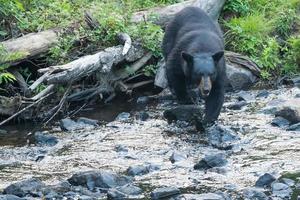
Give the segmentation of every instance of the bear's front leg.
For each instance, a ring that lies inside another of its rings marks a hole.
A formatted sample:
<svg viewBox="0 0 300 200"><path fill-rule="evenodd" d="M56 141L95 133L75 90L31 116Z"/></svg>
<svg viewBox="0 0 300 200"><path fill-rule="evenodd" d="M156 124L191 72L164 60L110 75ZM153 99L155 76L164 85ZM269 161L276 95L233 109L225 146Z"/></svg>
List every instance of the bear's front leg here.
<svg viewBox="0 0 300 200"><path fill-rule="evenodd" d="M170 90L176 97L179 104L191 104L191 101L187 93L185 81L185 77L183 76L177 75L173 73L169 73L168 79L168 83Z"/></svg>
<svg viewBox="0 0 300 200"><path fill-rule="evenodd" d="M204 124L208 124L213 122L217 120L221 111L224 100L224 86L220 83L215 83L213 86L213 87L210 94L205 100L205 113Z"/></svg>

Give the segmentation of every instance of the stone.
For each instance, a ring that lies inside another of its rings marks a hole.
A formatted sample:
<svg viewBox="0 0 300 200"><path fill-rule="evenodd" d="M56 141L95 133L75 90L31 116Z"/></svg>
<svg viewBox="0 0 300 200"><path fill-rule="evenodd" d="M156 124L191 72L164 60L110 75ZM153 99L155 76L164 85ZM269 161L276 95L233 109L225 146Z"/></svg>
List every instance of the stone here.
<svg viewBox="0 0 300 200"><path fill-rule="evenodd" d="M283 128L291 124L290 123L287 119L286 119L282 117L277 117L273 119L271 123L273 126L277 126L281 128Z"/></svg>
<svg viewBox="0 0 300 200"><path fill-rule="evenodd" d="M300 87L300 76L298 77L296 77L291 80L294 85L295 86Z"/></svg>
<svg viewBox="0 0 300 200"><path fill-rule="evenodd" d="M164 111L163 116L167 119L168 123L170 123L176 121L184 121L191 122L196 119L201 121L203 113L203 109L201 106L195 105L180 105L178 106Z"/></svg>
<svg viewBox="0 0 300 200"><path fill-rule="evenodd" d="M202 159L195 165L194 164L194 169L200 170L204 170L216 167L222 167L226 165L228 161L227 162L226 157L224 153L217 153L215 154L207 155Z"/></svg>
<svg viewBox="0 0 300 200"><path fill-rule="evenodd" d="M268 173L263 174L265 175L260 176L258 180L256 181L255 186L258 187L270 187L271 185L276 179L274 176Z"/></svg>
<svg viewBox="0 0 300 200"><path fill-rule="evenodd" d="M238 90L249 89L258 79L259 78L252 73L252 72L245 68L240 67L233 65L226 64L226 70L227 80L228 86L234 90Z"/></svg>
<svg viewBox="0 0 300 200"><path fill-rule="evenodd" d="M237 101L239 102L234 102L229 104L228 106L227 104L227 108L231 110L239 110L243 107L247 105L247 102L245 101Z"/></svg>
<svg viewBox="0 0 300 200"><path fill-rule="evenodd" d="M140 165L130 166L127 170L127 174L130 176L138 176L147 174L153 171L159 170L160 168L159 166L152 164L148 164L146 165Z"/></svg>
<svg viewBox="0 0 300 200"><path fill-rule="evenodd" d="M272 184L272 196L280 197L281 198L290 198L292 194L293 191L292 190L288 185L283 183L277 182L276 182Z"/></svg>
<svg viewBox="0 0 300 200"><path fill-rule="evenodd" d="M243 101L250 102L255 100L255 98L253 94L252 94L248 91L241 91L237 93L238 99L239 101Z"/></svg>
<svg viewBox="0 0 300 200"><path fill-rule="evenodd" d="M261 90L256 96L256 97L261 98L267 98L270 94L270 92L266 90Z"/></svg>
<svg viewBox="0 0 300 200"><path fill-rule="evenodd" d="M54 146L58 143L58 139L54 136L41 132L35 132L34 135L35 142L37 145L44 146Z"/></svg>
<svg viewBox="0 0 300 200"><path fill-rule="evenodd" d="M78 118L77 122L80 123L88 124L93 126L96 127L100 125L98 125L99 121L98 120L90 119L85 117L81 117L79 118Z"/></svg>
<svg viewBox="0 0 300 200"><path fill-rule="evenodd" d="M176 195L180 194L180 190L178 188L172 187L164 187L162 188L157 188L152 191L150 195L152 200L158 200L166 198L169 198Z"/></svg>
<svg viewBox="0 0 300 200"><path fill-rule="evenodd" d="M283 104L287 101L283 99L275 99L273 100L272 100L269 102L267 104L260 112L264 114L275 114L278 110L281 107L279 106L285 105Z"/></svg>
<svg viewBox="0 0 300 200"><path fill-rule="evenodd" d="M98 171L92 171L80 172L75 174L70 178L68 180L69 183L76 186L82 186L86 187L90 190L92 190L97 187L102 188L114 188L116 187L125 185L132 182L132 179L129 177L117 174L109 171L100 170Z"/></svg>
<svg viewBox="0 0 300 200"><path fill-rule="evenodd" d="M180 161L185 160L187 159L187 155L177 151L174 151L169 159L172 163L174 163Z"/></svg>
<svg viewBox="0 0 300 200"><path fill-rule="evenodd" d="M141 112L140 112L136 115L136 119L143 121L147 121L145 120L149 119L149 117L150 117L148 113L144 111Z"/></svg>
<svg viewBox="0 0 300 200"><path fill-rule="evenodd" d="M3 194L8 194L15 195L19 197L24 197L29 194L32 195L34 194L36 196L41 196L40 190L44 187L45 187L45 184L39 180L34 178L31 178L20 182L14 183L5 188Z"/></svg>
<svg viewBox="0 0 300 200"><path fill-rule="evenodd" d="M240 139L236 133L229 128L221 125L216 125L209 127L207 131L208 139L208 143L215 147L219 149L225 150L229 150L233 148L233 147L237 142Z"/></svg>
<svg viewBox="0 0 300 200"><path fill-rule="evenodd" d="M121 187L118 187L117 190L125 194L130 195L138 195L142 194L143 190L140 188L136 186L129 184L125 185Z"/></svg>
<svg viewBox="0 0 300 200"><path fill-rule="evenodd" d="M223 196L219 194L213 193L206 193L202 194L186 194L180 195L174 198L174 200L231 200L230 198Z"/></svg>
<svg viewBox="0 0 300 200"><path fill-rule="evenodd" d="M286 178L282 178L281 181L285 184L291 187L293 187L295 185L295 181L291 179Z"/></svg>
<svg viewBox="0 0 300 200"><path fill-rule="evenodd" d="M123 145L116 145L115 148L116 151L119 152L128 152L128 147Z"/></svg>
<svg viewBox="0 0 300 200"><path fill-rule="evenodd" d="M26 200L23 198L21 198L17 196L8 194L9 195L1 195L0 193L0 200Z"/></svg>
<svg viewBox="0 0 300 200"><path fill-rule="evenodd" d="M288 101L282 106L282 108L278 110L275 114L276 117L279 116L284 118L291 122L291 124L295 124L300 122L300 99L292 99Z"/></svg>
<svg viewBox="0 0 300 200"><path fill-rule="evenodd" d="M290 131L300 131L300 123L296 123L298 124L294 124L288 127L287 130Z"/></svg>
<svg viewBox="0 0 300 200"><path fill-rule="evenodd" d="M127 112L123 112L119 114L118 115L115 120L118 121L127 121L130 117L130 113Z"/></svg>
<svg viewBox="0 0 300 200"><path fill-rule="evenodd" d="M69 118L65 118L60 121L60 126L63 131L71 131L83 129L88 129L86 130L92 129L96 126L89 124L82 121L76 122L73 120Z"/></svg>
<svg viewBox="0 0 300 200"><path fill-rule="evenodd" d="M142 97L138 97L137 102L137 104L141 105L145 105L149 103L150 102L150 98L147 96L140 96Z"/></svg>
<svg viewBox="0 0 300 200"><path fill-rule="evenodd" d="M8 134L8 131L4 129L0 129L0 135L4 135Z"/></svg>
<svg viewBox="0 0 300 200"><path fill-rule="evenodd" d="M107 195L107 199L110 200L121 200L126 199L127 195L121 192L114 188L112 188L108 190Z"/></svg>
<svg viewBox="0 0 300 200"><path fill-rule="evenodd" d="M248 200L248 199L251 200L268 200L268 198L266 194L264 193L262 189L252 188L247 188L243 190L243 194L244 198Z"/></svg>

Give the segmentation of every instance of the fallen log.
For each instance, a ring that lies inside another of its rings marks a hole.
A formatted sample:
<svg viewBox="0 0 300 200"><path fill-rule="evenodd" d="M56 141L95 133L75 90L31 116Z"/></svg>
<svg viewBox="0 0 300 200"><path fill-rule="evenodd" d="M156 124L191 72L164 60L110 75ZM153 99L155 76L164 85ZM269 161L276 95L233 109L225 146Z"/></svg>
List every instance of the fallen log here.
<svg viewBox="0 0 300 200"><path fill-rule="evenodd" d="M188 6L193 6L201 8L208 13L209 16L216 21L218 18L225 2L227 0L188 0L190 1L186 1L168 6L161 8L160 7L154 8L144 11L137 12L132 15L131 21L136 23L144 21L150 21L154 23L163 27L167 24L167 23L176 13L180 11L184 8Z"/></svg>

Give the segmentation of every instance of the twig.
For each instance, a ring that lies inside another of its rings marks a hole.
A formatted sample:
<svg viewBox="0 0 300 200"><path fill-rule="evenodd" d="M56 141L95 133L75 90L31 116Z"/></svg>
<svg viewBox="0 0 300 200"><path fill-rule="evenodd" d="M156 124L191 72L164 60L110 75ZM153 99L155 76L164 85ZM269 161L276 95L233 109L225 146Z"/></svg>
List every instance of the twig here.
<svg viewBox="0 0 300 200"><path fill-rule="evenodd" d="M70 116L71 117L75 115L83 109L87 104L88 103L84 103L79 109L71 113Z"/></svg>
<svg viewBox="0 0 300 200"><path fill-rule="evenodd" d="M38 87L43 81L44 83L44 80L53 72L51 70L47 72L35 81L29 88L30 91L32 91Z"/></svg>
<svg viewBox="0 0 300 200"><path fill-rule="evenodd" d="M8 118L0 123L0 127L1 126L7 122L14 118L28 109L37 104L46 98L54 93L55 92L52 92L47 95L43 97L37 101L24 108Z"/></svg>
<svg viewBox="0 0 300 200"><path fill-rule="evenodd" d="M124 43L122 54L122 55L126 55L131 47L132 43L132 41L129 35L125 33L119 33L118 36L119 40L123 43Z"/></svg>
<svg viewBox="0 0 300 200"><path fill-rule="evenodd" d="M95 29L99 27L99 23L96 19L92 17L91 13L90 13L87 11L85 11L84 14L85 20L88 25L91 29Z"/></svg>
<svg viewBox="0 0 300 200"><path fill-rule="evenodd" d="M44 126L46 126L58 113L61 109L67 99L67 96L69 93L70 92L72 83L70 83L67 89L58 105L55 107L59 107L58 108L54 114L44 123Z"/></svg>

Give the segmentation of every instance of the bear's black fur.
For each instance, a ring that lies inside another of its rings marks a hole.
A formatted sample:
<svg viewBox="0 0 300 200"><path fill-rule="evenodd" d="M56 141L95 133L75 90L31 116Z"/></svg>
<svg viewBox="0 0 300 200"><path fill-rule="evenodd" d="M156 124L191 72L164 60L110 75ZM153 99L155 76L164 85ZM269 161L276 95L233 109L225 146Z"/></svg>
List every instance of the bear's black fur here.
<svg viewBox="0 0 300 200"><path fill-rule="evenodd" d="M205 123L209 123L217 120L223 104L224 98L225 65L224 54L224 47L223 36L218 24L213 21L204 11L199 8L193 7L187 7L175 15L174 19L167 25L162 46L163 52L166 62L166 70L167 78L170 90L177 98L180 103L191 103L190 92L199 86L202 95L205 99Z"/></svg>

